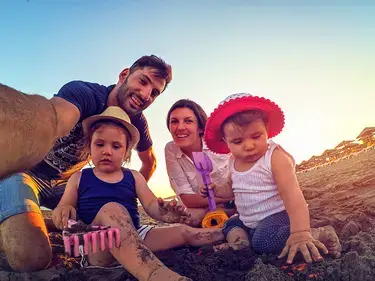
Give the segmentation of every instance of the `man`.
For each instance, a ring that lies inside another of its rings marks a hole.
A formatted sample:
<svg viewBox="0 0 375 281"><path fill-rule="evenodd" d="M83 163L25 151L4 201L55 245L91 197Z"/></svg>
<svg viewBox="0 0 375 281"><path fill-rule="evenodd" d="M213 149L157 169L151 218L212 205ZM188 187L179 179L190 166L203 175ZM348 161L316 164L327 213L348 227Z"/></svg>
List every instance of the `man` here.
<svg viewBox="0 0 375 281"><path fill-rule="evenodd" d="M140 132L140 141L137 147L138 154L142 162L140 172L147 181L155 171L156 163L146 120L142 113L166 88L172 77L171 67L158 57L152 55L140 57L130 68L124 69L119 75L118 84L107 87L98 84L79 81L72 81L63 86L56 95L49 100L37 95L27 95L6 86L0 84L0 145L1 149L0 174L0 240L1 251L5 253L12 268L18 271L31 271L44 268L51 260L51 249L45 224L39 206L55 208L63 194L66 182L70 175L88 163L90 156L84 149L84 141L81 121L90 116L101 113L109 106L119 106L131 117L131 121Z"/></svg>

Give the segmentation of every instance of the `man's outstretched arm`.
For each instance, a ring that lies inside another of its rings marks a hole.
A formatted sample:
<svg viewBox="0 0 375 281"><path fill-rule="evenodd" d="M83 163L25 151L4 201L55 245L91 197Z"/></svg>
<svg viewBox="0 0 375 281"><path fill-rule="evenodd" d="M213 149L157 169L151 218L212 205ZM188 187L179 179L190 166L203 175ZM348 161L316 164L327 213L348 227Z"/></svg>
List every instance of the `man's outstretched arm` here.
<svg viewBox="0 0 375 281"><path fill-rule="evenodd" d="M23 171L32 167L41 161L52 147L58 137L67 134L78 120L80 115L78 108L72 104L60 98L55 97L50 100L38 95L28 95L4 85L0 84L0 179L17 172Z"/></svg>
<svg viewBox="0 0 375 281"><path fill-rule="evenodd" d="M138 152L138 155L142 163L142 165L139 172L142 174L146 181L147 183L155 171L156 169L156 160L155 156L152 145L151 147L146 150L147 151Z"/></svg>

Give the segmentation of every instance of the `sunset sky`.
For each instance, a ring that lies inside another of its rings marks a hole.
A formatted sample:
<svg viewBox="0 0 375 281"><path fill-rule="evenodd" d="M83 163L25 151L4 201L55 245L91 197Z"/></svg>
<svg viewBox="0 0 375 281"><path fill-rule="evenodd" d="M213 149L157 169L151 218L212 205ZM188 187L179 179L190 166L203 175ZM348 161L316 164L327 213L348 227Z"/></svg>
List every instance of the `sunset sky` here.
<svg viewBox="0 0 375 281"><path fill-rule="evenodd" d="M5 0L0 2L0 82L28 93L37 93L49 98L65 83L72 80L83 80L107 85L116 83L121 70L129 66L139 57L146 54L154 54L162 57L173 66L173 80L168 88L145 113L148 119L158 163L157 170L150 181L150 187L158 197L172 195L165 167L164 146L171 138L165 123L166 114L171 105L180 98L189 98L201 104L208 114L228 95L237 92L249 92L272 99L283 109L286 117L285 130L274 140L281 144L300 162L337 145L341 140L354 139L365 126L375 126L375 6L373 1L318 1L266 1L215 0L207 1L130 1L28 0L17 1ZM131 168L140 168L140 162L134 153Z"/></svg>

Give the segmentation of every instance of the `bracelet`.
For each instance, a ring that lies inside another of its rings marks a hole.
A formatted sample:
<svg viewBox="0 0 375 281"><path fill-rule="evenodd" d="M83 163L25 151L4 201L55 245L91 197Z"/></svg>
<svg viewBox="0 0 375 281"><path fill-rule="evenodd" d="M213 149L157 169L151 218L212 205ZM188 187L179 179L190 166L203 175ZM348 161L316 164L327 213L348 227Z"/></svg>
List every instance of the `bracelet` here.
<svg viewBox="0 0 375 281"><path fill-rule="evenodd" d="M292 234L304 232L310 232L310 230L298 230L300 231L296 231L289 233Z"/></svg>

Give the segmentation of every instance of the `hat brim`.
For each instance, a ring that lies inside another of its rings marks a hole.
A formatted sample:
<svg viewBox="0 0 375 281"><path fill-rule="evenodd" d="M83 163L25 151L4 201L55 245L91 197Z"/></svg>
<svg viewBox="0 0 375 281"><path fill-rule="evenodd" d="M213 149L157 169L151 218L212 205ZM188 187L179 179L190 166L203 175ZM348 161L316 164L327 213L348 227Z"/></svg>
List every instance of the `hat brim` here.
<svg viewBox="0 0 375 281"><path fill-rule="evenodd" d="M283 112L278 105L268 99L262 97L252 96L243 96L245 97L240 97L227 101L220 105L212 112L207 121L204 136L204 140L208 148L215 153L223 154L227 154L230 152L227 145L224 140L220 130L220 127L227 118L239 112L251 110L259 110L265 112L268 118L268 137L271 138L279 134L283 129L285 120Z"/></svg>
<svg viewBox="0 0 375 281"><path fill-rule="evenodd" d="M95 122L105 120L111 120L121 124L122 125L127 129L131 137L131 142L130 140L129 147L130 149L134 149L138 143L140 139L139 131L138 130L135 126L130 123L125 121L125 120L109 115L105 115L101 114L102 115L96 115L89 117L82 121L83 129L86 136L87 134L89 129Z"/></svg>

